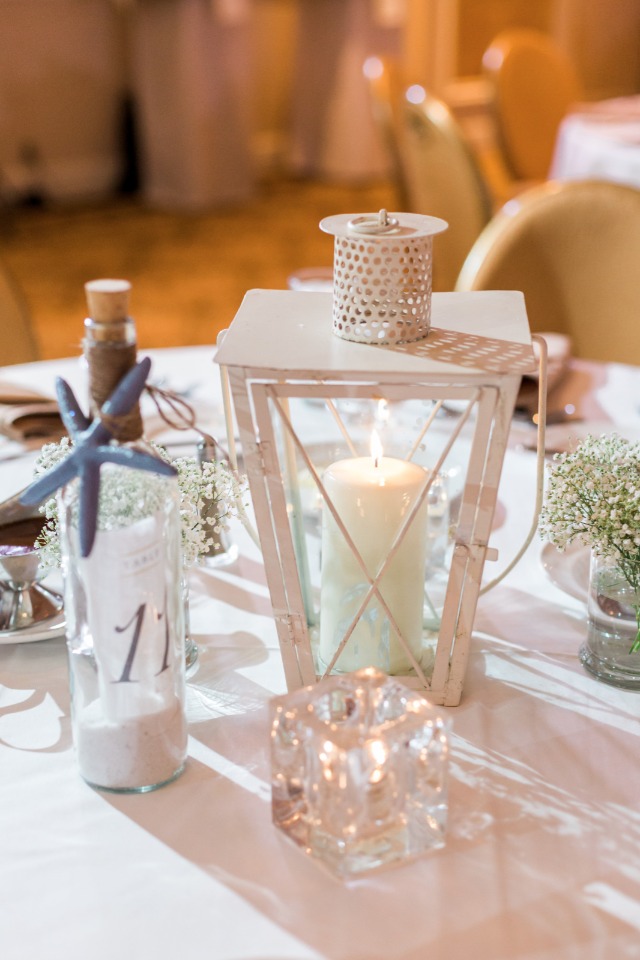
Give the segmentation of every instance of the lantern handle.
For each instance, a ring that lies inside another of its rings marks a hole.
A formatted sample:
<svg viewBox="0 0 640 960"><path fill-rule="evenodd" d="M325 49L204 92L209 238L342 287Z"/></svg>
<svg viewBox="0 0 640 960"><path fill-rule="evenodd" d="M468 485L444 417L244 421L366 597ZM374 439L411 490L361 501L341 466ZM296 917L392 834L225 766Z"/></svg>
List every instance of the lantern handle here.
<svg viewBox="0 0 640 960"><path fill-rule="evenodd" d="M368 214L356 217L349 220L347 225L349 233L382 235L394 232L399 228L400 224L398 219L393 217L390 218L386 209L382 207L377 216Z"/></svg>
<svg viewBox="0 0 640 960"><path fill-rule="evenodd" d="M538 524L543 502L544 490L545 456L547 401L547 343L543 336L534 334L531 339L538 344L539 348L538 418L537 423L536 495L534 514L530 529L521 547L515 556L500 574L480 589L479 595L483 595L494 587L505 578L518 563L530 545L538 528Z"/></svg>

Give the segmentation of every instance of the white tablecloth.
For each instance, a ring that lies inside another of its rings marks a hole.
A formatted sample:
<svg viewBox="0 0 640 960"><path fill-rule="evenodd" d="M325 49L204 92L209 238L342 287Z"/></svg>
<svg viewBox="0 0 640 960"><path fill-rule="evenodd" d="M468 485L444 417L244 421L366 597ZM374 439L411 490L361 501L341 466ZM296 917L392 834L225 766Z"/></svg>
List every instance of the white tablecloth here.
<svg viewBox="0 0 640 960"><path fill-rule="evenodd" d="M551 179L605 179L640 188L640 96L618 98L591 105L585 105L583 109L566 117L560 125L550 173Z"/></svg>
<svg viewBox="0 0 640 960"><path fill-rule="evenodd" d="M453 723L449 834L445 849L416 861L343 887L271 827L266 703L285 687L259 552L236 530L242 552L235 565L194 575L192 611L201 667L189 686L190 753L186 771L175 783L145 796L114 796L93 791L77 775L71 740L65 640L0 646L0 951L3 960L110 960L114 957L166 960L285 960L603 960L640 957L640 695L603 685L583 672L576 655L586 630L581 565L553 567L564 588L555 585L542 567L538 540L504 582L480 600L462 704L449 710ZM570 401L599 428L616 420L624 432L640 431L640 372L636 368L578 363L559 389L561 403ZM520 429L507 456L492 542L501 557L485 571L491 577L514 553L529 524L533 502L535 454L516 446L528 435ZM211 349L201 348L156 353L153 376L203 398L204 422L215 431L223 425ZM78 380L79 363L55 362L1 371L1 376L44 388L58 370ZM30 479L31 457L5 461L0 467L0 496L11 495ZM0 443L0 458L14 449Z"/></svg>

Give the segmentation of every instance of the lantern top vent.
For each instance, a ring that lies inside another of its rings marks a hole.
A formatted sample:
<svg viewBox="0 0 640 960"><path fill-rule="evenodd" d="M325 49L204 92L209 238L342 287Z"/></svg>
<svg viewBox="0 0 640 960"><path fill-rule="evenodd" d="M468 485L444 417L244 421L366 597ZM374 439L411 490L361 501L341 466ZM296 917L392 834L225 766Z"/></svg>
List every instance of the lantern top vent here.
<svg viewBox="0 0 640 960"><path fill-rule="evenodd" d="M320 222L320 227L323 231L336 237L351 238L365 237L369 240L396 238L410 238L429 237L447 230L448 222L436 217L412 213L388 213L384 208L377 213L368 213L360 215L346 214L327 217Z"/></svg>

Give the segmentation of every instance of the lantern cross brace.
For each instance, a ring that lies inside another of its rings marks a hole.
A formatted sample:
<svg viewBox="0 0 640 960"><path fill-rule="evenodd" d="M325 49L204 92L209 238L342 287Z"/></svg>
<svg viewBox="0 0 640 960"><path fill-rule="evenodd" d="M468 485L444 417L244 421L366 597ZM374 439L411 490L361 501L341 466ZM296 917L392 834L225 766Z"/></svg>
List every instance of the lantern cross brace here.
<svg viewBox="0 0 640 960"><path fill-rule="evenodd" d="M326 402L329 410L333 416L353 457L357 456L357 452L353 444L353 442L336 407L331 398L327 398Z"/></svg>
<svg viewBox="0 0 640 960"><path fill-rule="evenodd" d="M480 391L476 389L457 421L434 467L426 475L424 484L404 520L400 525L385 559L372 578L361 555L329 496L315 467L291 422L288 398L281 398L274 384L265 390L279 416L288 437L300 454L333 518L363 574L368 584L368 588L360 604L324 673L323 678L330 674L349 640L368 604L375 596L389 620L390 625L422 683L428 688L429 683L400 629L380 590L380 582L394 558L406 533L425 500L432 485L479 397ZM425 423L405 460L411 460L444 401L438 400ZM325 398L331 411L341 426L345 436L349 436L335 407L330 398ZM291 475L296 474L291 465L290 446L287 442L287 458Z"/></svg>
<svg viewBox="0 0 640 960"><path fill-rule="evenodd" d="M368 589L360 605L325 672L325 676L330 673L352 634L366 606L375 595L388 619L392 629L396 635L423 683L427 684L426 678L404 638L393 615L380 591L379 583L396 553L407 529L424 500L432 483L432 477L427 475L423 488L398 531L387 556L372 579L362 557L332 502L314 466L287 415L275 390L270 387L267 391L271 398L289 437L298 449L339 529L369 585Z"/></svg>
<svg viewBox="0 0 640 960"><path fill-rule="evenodd" d="M407 461L412 461L421 443L442 407L444 402L441 398L435 404L430 414L422 428L418 434L406 459ZM469 402L469 407L471 407L476 398L474 398Z"/></svg>

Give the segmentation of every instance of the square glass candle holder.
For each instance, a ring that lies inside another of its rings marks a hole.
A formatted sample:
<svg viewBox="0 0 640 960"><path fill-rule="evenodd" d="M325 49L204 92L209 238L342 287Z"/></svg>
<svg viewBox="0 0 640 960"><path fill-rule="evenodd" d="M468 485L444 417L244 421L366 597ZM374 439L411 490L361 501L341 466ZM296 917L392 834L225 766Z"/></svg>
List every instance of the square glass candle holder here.
<svg viewBox="0 0 640 960"><path fill-rule="evenodd" d="M310 856L319 860L341 879L353 879L369 871L402 862L444 845L447 814L447 789L449 722L419 692L371 667L345 675L335 676L273 700L271 729L272 811L274 824Z"/></svg>

